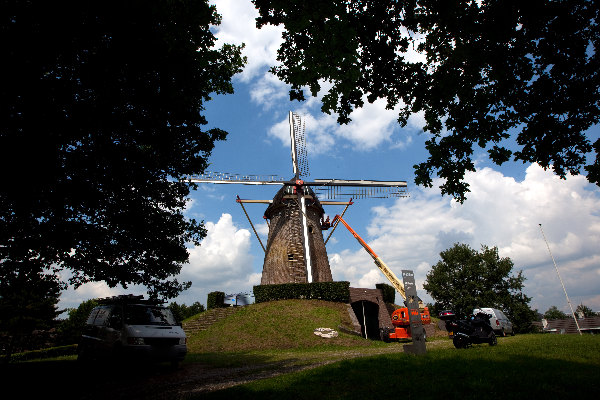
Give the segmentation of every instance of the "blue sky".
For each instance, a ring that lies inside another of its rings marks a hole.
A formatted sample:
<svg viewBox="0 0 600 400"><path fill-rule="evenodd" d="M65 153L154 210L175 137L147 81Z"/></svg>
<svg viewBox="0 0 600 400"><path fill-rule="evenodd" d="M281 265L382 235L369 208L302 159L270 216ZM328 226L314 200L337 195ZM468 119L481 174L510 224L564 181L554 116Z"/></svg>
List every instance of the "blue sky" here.
<svg viewBox="0 0 600 400"><path fill-rule="evenodd" d="M514 271L522 270L526 278L525 293L532 298L531 306L543 312L553 305L566 312L569 308L539 226L543 228L573 306L583 303L600 312L600 190L581 175L562 180L536 165L513 163L500 167L490 164L482 150L476 155L478 172L466 176L472 190L463 206L441 195L438 188L427 189L414 185L413 165L426 159L422 118L415 114L403 130L396 122L397 114L380 103L369 104L352 114L353 122L346 126L336 125L335 117L321 114L319 97L301 103L288 101L288 87L266 71L277 62L275 53L281 39L281 29L277 27L255 28L255 11L250 0L214 0L224 22L215 31L220 41L246 45L247 68L234 79L235 95L215 97L207 106L208 127L219 127L229 132L228 140L218 143L210 159L210 171L292 177L287 115L290 110L299 113L305 120L310 178L407 180L410 197L397 199L359 199L348 209L345 218L398 276L402 269L414 269L421 297L427 302L432 299L421 289L425 276L439 259L439 253L459 241L479 250L482 244L499 247L501 257L510 257L515 264ZM183 267L180 280L192 280L192 288L173 300L188 305L196 301L206 304L207 293L217 290L232 293L250 291L260 280L264 254L239 204L235 202L236 196L247 199L271 199L277 190L273 187L204 184L192 195L187 214L206 223L208 234L201 246L190 249L190 263ZM386 280L368 255L341 225L327 245L334 280L349 280L354 287L371 287ZM74 307L88 298L126 293L145 293L142 288L110 289L102 282L86 284L77 290L70 289L62 295L59 307ZM262 238L266 243L267 227L263 220L265 205L245 205ZM326 206L326 213L332 217L343 210L343 206ZM596 126L590 136L599 137L600 129Z"/></svg>

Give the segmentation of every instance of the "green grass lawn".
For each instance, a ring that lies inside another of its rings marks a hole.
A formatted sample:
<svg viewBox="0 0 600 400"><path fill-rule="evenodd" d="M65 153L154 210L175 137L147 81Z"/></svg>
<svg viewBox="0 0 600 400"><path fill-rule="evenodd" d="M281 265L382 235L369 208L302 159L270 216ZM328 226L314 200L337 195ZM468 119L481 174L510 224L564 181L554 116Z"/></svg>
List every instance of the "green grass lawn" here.
<svg viewBox="0 0 600 400"><path fill-rule="evenodd" d="M245 366L254 371L275 371L284 368L330 363L328 365L266 379L216 392L199 394L197 398L218 399L394 399L529 399L580 399L597 398L600 391L600 335L592 336L536 334L499 338L497 346L476 345L468 349L456 350L444 335L428 340L426 355L416 356L402 353L402 343L384 343L342 333L337 338L325 339L314 335L313 330L318 327L334 328L351 325L346 305L315 300L288 300L247 306L203 332L190 335L185 363L190 368L200 365L212 368L239 368L243 375ZM112 373L112 369L89 371L80 367L72 356L63 358L0 365L3 378L7 383L7 393L12 388L20 390L24 398L37 398L40 393L47 397L68 398L92 390L99 390L114 380L119 384L128 383L131 377ZM146 380L158 376L173 374L171 385L177 385L177 372L149 369L132 377L144 389ZM65 379L70 383L66 386L56 384Z"/></svg>
<svg viewBox="0 0 600 400"><path fill-rule="evenodd" d="M457 350L449 346L433 346L425 356L416 356L400 353L351 359L306 371L276 377L208 394L203 394L201 398L216 399L383 399L400 398L404 399L493 398L535 399L545 397L552 399L577 398L595 398L600 391L600 336L550 335L538 334L501 338L497 346L477 345L468 349Z"/></svg>
<svg viewBox="0 0 600 400"><path fill-rule="evenodd" d="M284 300L265 303L255 304L242 308L236 313L216 323L207 330L193 335L188 338L188 350L190 354L233 352L262 351L288 349L305 349L326 346L358 347L363 346L369 347L374 343L353 335L341 335L334 339L329 340L318 337L313 334L315 328L323 327L337 329L341 325L346 327L351 326L351 321L345 304L314 300Z"/></svg>

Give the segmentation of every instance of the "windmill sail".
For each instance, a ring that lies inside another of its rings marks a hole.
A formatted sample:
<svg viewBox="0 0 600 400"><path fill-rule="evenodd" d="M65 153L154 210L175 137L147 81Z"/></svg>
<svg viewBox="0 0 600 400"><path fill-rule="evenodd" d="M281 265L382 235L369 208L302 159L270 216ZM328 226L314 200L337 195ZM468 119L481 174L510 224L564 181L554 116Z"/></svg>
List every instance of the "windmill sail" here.
<svg viewBox="0 0 600 400"><path fill-rule="evenodd" d="M318 179L315 179L315 181L306 183L316 188L314 189L323 198L330 199L334 199L342 197L363 198L378 198L401 197L407 197L406 189L407 185L406 181L385 181L363 180Z"/></svg>
<svg viewBox="0 0 600 400"><path fill-rule="evenodd" d="M297 182L302 174L303 177L305 171L302 168L306 169L306 148L304 132L304 124L301 120L300 116L290 111L289 116L292 160L295 179ZM308 283L312 281L312 273L311 250L309 240L309 231L307 216L306 199L302 189L297 191L300 209L300 219L302 226L302 241L305 258Z"/></svg>
<svg viewBox="0 0 600 400"><path fill-rule="evenodd" d="M289 116L291 144L292 148L292 159L294 167L294 174L297 180L300 177L307 177L310 175L308 166L306 145L305 128L305 123L298 114L290 112Z"/></svg>

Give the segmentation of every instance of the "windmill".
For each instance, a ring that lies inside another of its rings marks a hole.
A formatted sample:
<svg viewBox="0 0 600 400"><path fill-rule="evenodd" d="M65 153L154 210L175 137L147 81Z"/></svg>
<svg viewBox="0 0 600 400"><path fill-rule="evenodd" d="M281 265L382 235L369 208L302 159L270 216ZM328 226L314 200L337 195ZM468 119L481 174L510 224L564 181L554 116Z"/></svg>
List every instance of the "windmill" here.
<svg viewBox="0 0 600 400"><path fill-rule="evenodd" d="M237 199L250 223L255 234L265 253L261 284L320 282L333 281L322 232L330 227L328 221L324 221L324 212L323 205L345 205L346 209L352 204L352 198L380 197L405 197L406 181L345 180L341 179L315 179L311 181L305 180L309 175L303 122L298 114L289 112L289 120L292 164L294 176L289 180L272 175L264 176L206 172L202 175L191 177L189 181L199 183L261 185L273 185L281 187L272 200L249 200ZM258 203L269 204L264 214L269 226L269 231L266 248L262 243L244 206L245 203ZM345 196L352 197L349 201L331 201ZM319 200L317 193L328 200Z"/></svg>

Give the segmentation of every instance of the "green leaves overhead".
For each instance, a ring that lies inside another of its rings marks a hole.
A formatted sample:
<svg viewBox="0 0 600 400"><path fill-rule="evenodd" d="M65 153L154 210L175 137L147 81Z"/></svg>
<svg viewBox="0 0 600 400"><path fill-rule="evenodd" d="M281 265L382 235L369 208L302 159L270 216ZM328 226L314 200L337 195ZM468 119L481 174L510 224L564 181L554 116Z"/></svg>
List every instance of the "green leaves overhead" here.
<svg viewBox="0 0 600 400"><path fill-rule="evenodd" d="M8 271L25 271L33 260L44 266L67 271L76 286L89 281L105 281L109 286L137 284L147 286L152 296L173 297L190 284L171 279L188 259L186 242L197 242L206 234L203 225L182 215L190 189L180 178L203 172L216 140L225 140L226 133L219 129L205 129L204 104L215 93L233 93L231 78L244 65L240 47L228 45L216 49L211 26L220 23L215 8L206 1L127 1L84 2L2 1L0 31L4 64L0 85L0 96L6 106L0 109L0 167L5 173L0 198L0 281L8 276Z"/></svg>
<svg viewBox="0 0 600 400"><path fill-rule="evenodd" d="M473 155L475 146L486 149L493 163L501 164L509 160L538 163L564 178L567 173L578 174L584 165L590 181L600 185L599 141L592 145L586 136L586 130L598 122L600 114L600 60L597 50L600 44L599 11L597 0L491 0L487 1L375 0L350 1L340 0L309 2L297 0L253 0L260 14L256 25L281 24L285 27L284 40L277 55L281 64L271 71L291 86L290 98L303 100L305 87L315 96L326 81L329 88L323 99L322 112L338 114L338 123L349 123L350 112L368 102L386 98L388 109L398 109L400 124L404 126L412 113L423 112L426 123L424 130L431 134L426 144L430 157L415 166L415 182L430 187L436 174L443 179L442 193L451 195L463 202L469 189L463 178L466 172L475 170ZM503 142L513 136L518 148L513 153ZM587 164L586 154L594 151L596 160Z"/></svg>

